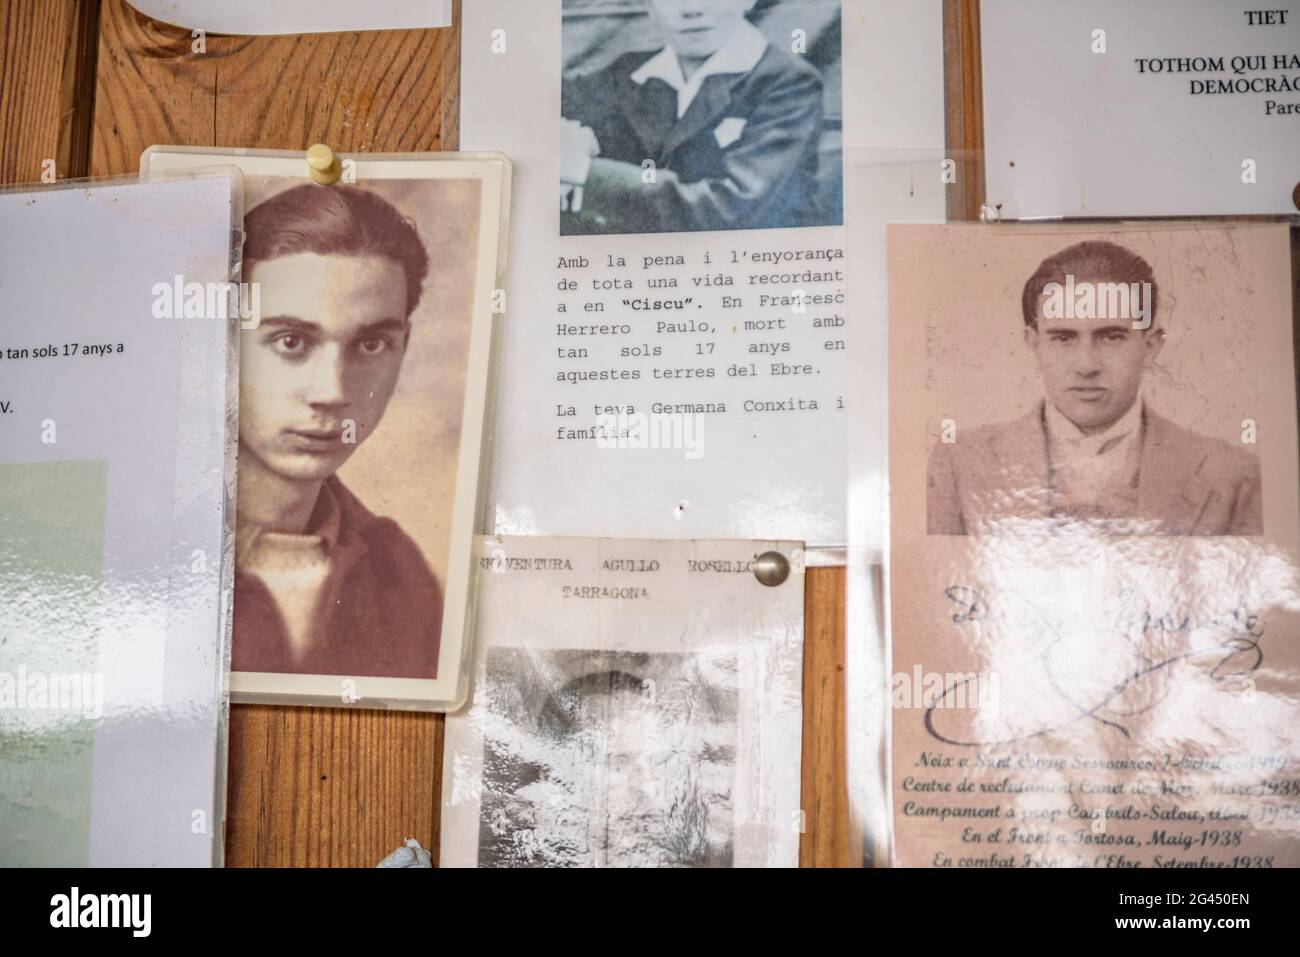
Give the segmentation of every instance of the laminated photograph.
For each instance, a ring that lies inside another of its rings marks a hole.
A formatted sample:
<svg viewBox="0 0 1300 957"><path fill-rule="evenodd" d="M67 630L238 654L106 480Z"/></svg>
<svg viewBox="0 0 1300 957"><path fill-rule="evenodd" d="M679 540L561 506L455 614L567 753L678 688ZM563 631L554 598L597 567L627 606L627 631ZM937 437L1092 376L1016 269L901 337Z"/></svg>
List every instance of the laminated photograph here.
<svg viewBox="0 0 1300 957"><path fill-rule="evenodd" d="M238 394L234 281L237 277L241 190L237 172L181 180L72 182L65 186L0 192L0 559L0 865L8 867L212 867L222 863L226 785L227 696L233 549L234 424ZM193 294L186 306L171 295L178 286Z"/></svg>
<svg viewBox="0 0 1300 957"><path fill-rule="evenodd" d="M601 0L479 0L462 6L462 146L507 151L521 173L514 219L517 253L507 289L514 319L505 335L490 505L495 533L675 539L781 538L842 547L846 540L845 469L849 354L859 311L848 299L845 156L855 148L942 149L944 140L942 3L934 0ZM874 294L884 287L883 254L852 265ZM884 210L868 203L863 214L883 233ZM600 483L574 482L572 475L597 475Z"/></svg>
<svg viewBox="0 0 1300 957"><path fill-rule="evenodd" d="M1152 223L1036 226L893 226L889 231L891 416L890 703L894 861L901 866L971 867L1294 866L1300 863L1300 645L1293 639L1300 619L1300 513L1293 330L1293 251L1285 224Z"/></svg>
<svg viewBox="0 0 1300 957"><path fill-rule="evenodd" d="M455 706L466 694L464 671L472 620L472 538L479 529L493 350L509 189L508 164L500 157L455 154L340 157L340 181L325 186L312 182L304 154L205 151L154 147L142 159L146 174L230 163L244 171L246 189L240 343L241 361L232 700L440 710Z"/></svg>
<svg viewBox="0 0 1300 957"><path fill-rule="evenodd" d="M818 6L820 55L799 55L774 42L750 18L756 0L714 0L684 3L679 0L652 0L616 11L624 20L643 11L644 17L612 33L596 5L568 0L563 34L565 70L561 100L560 210L563 234L668 232L837 225L843 221L839 164L820 157L828 118L839 118L840 57L838 0L805 6Z"/></svg>
<svg viewBox="0 0 1300 957"><path fill-rule="evenodd" d="M444 757L441 864L445 867L688 867L797 866L801 829L800 799L803 577L801 548L791 543L692 542L505 537L484 539L473 705L447 719ZM773 551L785 572L764 585L754 572Z"/></svg>

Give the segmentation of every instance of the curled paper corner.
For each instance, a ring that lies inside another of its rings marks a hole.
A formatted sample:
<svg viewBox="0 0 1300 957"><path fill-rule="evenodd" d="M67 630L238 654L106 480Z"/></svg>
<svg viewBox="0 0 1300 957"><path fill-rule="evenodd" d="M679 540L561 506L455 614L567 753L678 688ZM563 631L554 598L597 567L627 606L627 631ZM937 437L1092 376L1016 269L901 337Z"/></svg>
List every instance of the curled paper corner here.
<svg viewBox="0 0 1300 957"><path fill-rule="evenodd" d="M377 866L379 868L432 868L431 854L416 839L408 838L403 846L398 848L381 860Z"/></svg>
<svg viewBox="0 0 1300 957"><path fill-rule="evenodd" d="M382 3L358 4L350 0L281 0L273 4L257 0L224 0L219 4L198 0L127 0L130 4L147 17L180 27L200 29L210 33L236 35L269 35L436 28L451 26L451 0L386 0Z"/></svg>

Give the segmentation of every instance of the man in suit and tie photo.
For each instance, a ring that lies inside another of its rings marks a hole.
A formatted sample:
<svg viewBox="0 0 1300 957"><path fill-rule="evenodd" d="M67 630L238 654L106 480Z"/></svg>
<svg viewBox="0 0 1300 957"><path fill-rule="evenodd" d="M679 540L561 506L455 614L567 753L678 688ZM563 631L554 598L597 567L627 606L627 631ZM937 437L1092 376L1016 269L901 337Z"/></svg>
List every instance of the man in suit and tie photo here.
<svg viewBox="0 0 1300 957"><path fill-rule="evenodd" d="M771 41L750 19L758 0L645 0L646 24L654 28L655 49L625 53L602 68L567 76L562 86L561 227L562 234L640 233L787 227L840 224L842 217L838 199L828 203L819 198L820 159L825 96L822 75L809 59ZM838 10L825 31L838 45Z"/></svg>
<svg viewBox="0 0 1300 957"><path fill-rule="evenodd" d="M1043 261L1022 290L1024 341L1035 355L1046 395L1028 414L1010 422L965 430L958 426L955 441L937 443L928 464L927 516L930 535L995 534L1025 522L1090 523L1120 534L1216 536L1263 534L1260 467L1257 457L1236 444L1194 433L1164 418L1143 399L1141 382L1163 347L1166 335L1158 309L1159 289L1151 266L1139 255L1113 242L1091 241L1074 244ZM1142 302L1122 316L1108 314L1106 293L1097 292L1090 307L1077 311L1061 291L1131 291Z"/></svg>

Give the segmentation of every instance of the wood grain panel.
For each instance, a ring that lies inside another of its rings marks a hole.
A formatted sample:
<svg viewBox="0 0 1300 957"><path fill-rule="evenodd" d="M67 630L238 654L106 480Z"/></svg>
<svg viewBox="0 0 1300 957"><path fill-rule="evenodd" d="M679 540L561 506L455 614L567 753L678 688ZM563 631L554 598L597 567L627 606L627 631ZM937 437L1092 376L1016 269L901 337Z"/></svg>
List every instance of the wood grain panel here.
<svg viewBox="0 0 1300 957"><path fill-rule="evenodd" d="M803 777L803 805L806 829L800 846L800 865L807 868L851 865L844 731L845 725L845 624L844 605L846 573L844 568L814 568L807 571L805 585L805 646L803 700L804 714Z"/></svg>
<svg viewBox="0 0 1300 957"><path fill-rule="evenodd" d="M957 221L978 221L985 194L985 185L979 0L944 0L944 24L946 143L949 155L958 162L958 181L948 194L948 218Z"/></svg>
<svg viewBox="0 0 1300 957"><path fill-rule="evenodd" d="M325 34L278 37L204 37L205 52L196 52L190 31L145 18L122 0L104 0L100 35L92 170L98 175L135 171L143 148L156 144L302 149L319 140L340 151L375 152L424 151L456 148L459 80L458 29Z"/></svg>
<svg viewBox="0 0 1300 957"><path fill-rule="evenodd" d="M227 810L227 865L232 866L371 866L409 837L415 837L437 857L438 784L443 724L441 717L410 712L382 712L236 706L231 715L229 804Z"/></svg>
<svg viewBox="0 0 1300 957"><path fill-rule="evenodd" d="M4 0L0 5L0 185L40 181L43 161L53 158L58 179L87 176L93 105L94 56L99 0Z"/></svg>

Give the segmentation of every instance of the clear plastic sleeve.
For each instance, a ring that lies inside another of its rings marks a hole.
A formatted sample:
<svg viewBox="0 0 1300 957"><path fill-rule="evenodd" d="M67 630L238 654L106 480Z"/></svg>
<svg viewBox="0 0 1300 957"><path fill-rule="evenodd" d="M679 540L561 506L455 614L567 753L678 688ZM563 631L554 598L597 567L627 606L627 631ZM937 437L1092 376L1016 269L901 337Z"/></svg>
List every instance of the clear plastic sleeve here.
<svg viewBox="0 0 1300 957"><path fill-rule="evenodd" d="M854 407L855 435L889 434L887 451L864 440L853 454L847 662L849 775L852 810L867 864L917 866L1287 866L1300 859L1294 788L1300 750L1294 735L1300 668L1292 643L1300 579L1295 372L1296 220L1276 218L976 224L943 197L981 157L936 153L924 156L859 155L848 163L858 184L887 183L902 212L891 226L849 240L875 249L888 280L859 329L879 330L877 374L889 377L888 399L868 386ZM930 182L940 193L922 217L908 214L913 182Z"/></svg>
<svg viewBox="0 0 1300 957"><path fill-rule="evenodd" d="M0 339L0 602L6 609L0 629L0 859L7 866L212 866L221 864L226 786L227 678L233 544L232 477L238 373L231 282L237 277L243 179L229 168L200 176L81 181L0 191L0 283L6 299Z"/></svg>

